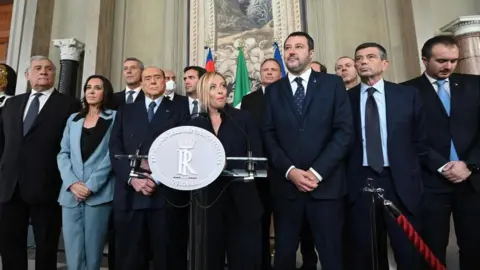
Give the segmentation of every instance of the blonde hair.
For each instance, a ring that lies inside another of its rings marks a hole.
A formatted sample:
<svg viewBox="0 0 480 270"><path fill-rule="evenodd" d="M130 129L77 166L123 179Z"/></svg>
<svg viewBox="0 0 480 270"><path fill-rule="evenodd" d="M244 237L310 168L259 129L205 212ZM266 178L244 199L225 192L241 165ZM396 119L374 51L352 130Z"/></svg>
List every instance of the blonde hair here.
<svg viewBox="0 0 480 270"><path fill-rule="evenodd" d="M221 74L217 72L207 72L201 77L200 78L197 84L196 89L197 95L199 99L201 106L201 108L206 112L210 104L210 85L212 82L215 76L220 76L226 83L226 81L225 77Z"/></svg>

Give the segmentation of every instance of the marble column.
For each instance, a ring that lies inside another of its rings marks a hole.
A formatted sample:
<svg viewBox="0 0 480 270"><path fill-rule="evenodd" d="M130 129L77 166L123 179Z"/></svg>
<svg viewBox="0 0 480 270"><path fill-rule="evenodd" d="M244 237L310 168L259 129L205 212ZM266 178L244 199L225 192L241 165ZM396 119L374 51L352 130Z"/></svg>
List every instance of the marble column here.
<svg viewBox="0 0 480 270"><path fill-rule="evenodd" d="M21 94L27 92L28 88L28 83L25 76L20 76L26 71L29 66L29 60L32 55L41 55L48 56L51 43L51 33L53 13L55 0L14 0L13 5L12 18L7 59L6 63L16 70L19 75L17 79L16 94Z"/></svg>
<svg viewBox="0 0 480 270"><path fill-rule="evenodd" d="M74 38L68 39L59 39L53 40L53 45L60 48L61 61L60 59L60 70L58 90L62 93L69 95L73 97L80 98L80 90L77 94L78 83L77 82L78 68L81 55L85 48L85 44L81 42Z"/></svg>
<svg viewBox="0 0 480 270"><path fill-rule="evenodd" d="M480 15L476 15L472 16L462 16L451 22L440 29L443 32L447 32L452 33L459 44L460 50L460 56L456 71L459 73L480 75Z"/></svg>

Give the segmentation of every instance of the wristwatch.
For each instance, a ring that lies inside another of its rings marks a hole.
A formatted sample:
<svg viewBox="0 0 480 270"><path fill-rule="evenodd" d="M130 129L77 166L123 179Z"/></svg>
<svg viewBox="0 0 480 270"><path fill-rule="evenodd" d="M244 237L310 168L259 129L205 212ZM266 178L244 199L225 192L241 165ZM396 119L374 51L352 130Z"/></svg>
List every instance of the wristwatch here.
<svg viewBox="0 0 480 270"><path fill-rule="evenodd" d="M467 168L473 173L471 174L480 173L480 167L475 164L467 164Z"/></svg>

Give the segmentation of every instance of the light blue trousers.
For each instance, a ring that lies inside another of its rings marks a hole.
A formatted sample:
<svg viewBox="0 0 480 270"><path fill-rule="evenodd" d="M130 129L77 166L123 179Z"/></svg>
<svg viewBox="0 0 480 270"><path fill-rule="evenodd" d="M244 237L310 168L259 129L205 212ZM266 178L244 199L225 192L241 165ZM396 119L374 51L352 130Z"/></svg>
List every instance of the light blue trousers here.
<svg viewBox="0 0 480 270"><path fill-rule="evenodd" d="M111 204L109 203L96 206L89 206L84 203L80 203L79 205L73 208L62 207L62 226L67 266L69 270L96 270L100 269L102 259L104 244L105 244L108 231L109 218L111 209Z"/></svg>

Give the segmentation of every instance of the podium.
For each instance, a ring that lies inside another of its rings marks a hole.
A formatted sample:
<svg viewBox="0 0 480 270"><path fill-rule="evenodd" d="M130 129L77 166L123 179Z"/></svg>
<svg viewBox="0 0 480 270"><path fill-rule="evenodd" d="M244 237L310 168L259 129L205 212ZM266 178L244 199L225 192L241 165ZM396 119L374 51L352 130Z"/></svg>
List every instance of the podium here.
<svg viewBox="0 0 480 270"><path fill-rule="evenodd" d="M130 177L145 178L145 171L139 167L142 160L147 160L151 171L151 179L158 184L164 185L175 190L190 192L189 238L188 253L188 270L207 270L207 237L206 233L207 225L206 212L208 207L207 196L205 188L219 177L229 177L231 182L251 182L258 178L267 178L267 159L262 157L253 157L251 149L247 149L245 157L227 157L222 144L215 135L204 129L192 126L182 126L168 130L155 139L150 148L148 155L141 155L138 148L134 154L122 155L115 155L115 158L126 158L130 160ZM214 199L211 205L215 203L219 197ZM224 195L222 191L218 196ZM248 138L245 138L248 146ZM228 188L228 185L224 189Z"/></svg>

